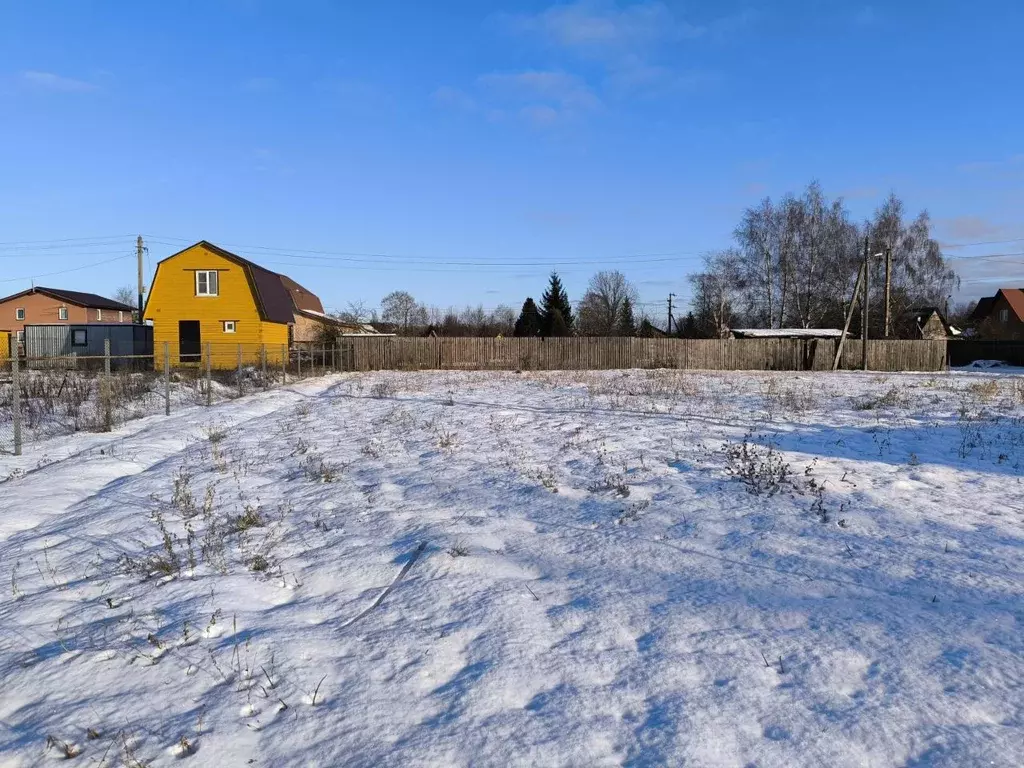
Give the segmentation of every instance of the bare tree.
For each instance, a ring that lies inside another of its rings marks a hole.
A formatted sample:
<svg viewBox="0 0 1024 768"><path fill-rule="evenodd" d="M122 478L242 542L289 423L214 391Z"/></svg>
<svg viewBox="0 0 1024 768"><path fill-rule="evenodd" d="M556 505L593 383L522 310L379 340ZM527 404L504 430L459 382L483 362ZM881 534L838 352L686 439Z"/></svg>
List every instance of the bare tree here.
<svg viewBox="0 0 1024 768"><path fill-rule="evenodd" d="M693 289L691 304L697 332L701 336L717 338L724 337L737 320L737 308L746 286L742 253L734 248L710 253L704 256L704 270L700 273L690 275L689 280Z"/></svg>
<svg viewBox="0 0 1024 768"><path fill-rule="evenodd" d="M867 228L872 254L890 252L892 261L891 284L892 315L897 325L916 306L934 306L945 312L950 297L959 284L957 276L946 260L937 241L931 237L930 215L924 210L912 221L906 221L903 203L895 194L891 194L876 211ZM884 313L884 257L871 261L873 289L879 294L871 302L877 313Z"/></svg>
<svg viewBox="0 0 1024 768"><path fill-rule="evenodd" d="M346 310L336 313L337 318L346 322L358 324L366 322L369 315L369 310L365 302L361 300L356 300L347 302Z"/></svg>
<svg viewBox="0 0 1024 768"><path fill-rule="evenodd" d="M636 289L620 271L602 271L595 274L590 280L587 291L578 305L578 328L581 335L596 336L608 336L614 334L622 312L623 304L627 301L634 305L638 302L639 296Z"/></svg>
<svg viewBox="0 0 1024 768"><path fill-rule="evenodd" d="M427 321L427 310L417 302L412 295L404 291L394 291L381 300L381 316L384 322L394 324L402 334L407 334L412 327L425 325Z"/></svg>
<svg viewBox="0 0 1024 768"><path fill-rule="evenodd" d="M129 286L121 286L114 291L113 300L131 307L138 310L138 297L136 289Z"/></svg>
<svg viewBox="0 0 1024 768"><path fill-rule="evenodd" d="M506 305L499 305L492 310L489 320L491 327L492 335L513 336L516 317L516 313L512 308Z"/></svg>

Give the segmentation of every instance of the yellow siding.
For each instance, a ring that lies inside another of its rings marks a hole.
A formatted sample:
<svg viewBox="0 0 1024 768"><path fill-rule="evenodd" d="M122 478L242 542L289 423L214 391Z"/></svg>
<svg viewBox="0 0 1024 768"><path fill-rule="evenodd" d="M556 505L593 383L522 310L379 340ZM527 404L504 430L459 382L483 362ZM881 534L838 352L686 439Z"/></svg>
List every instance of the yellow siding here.
<svg viewBox="0 0 1024 768"><path fill-rule="evenodd" d="M238 346L242 345L244 362L251 363L259 359L261 345L266 343L268 361L281 360L281 345L288 342L288 325L262 321L244 269L241 265L208 250L201 245L196 245L160 263L152 285L144 319L153 321L155 350L158 361L162 358L165 341L169 343L173 366L178 363L179 320L199 320L203 353L210 342L212 367L229 368L237 366ZM218 296L195 296L195 270L218 270ZM224 333L223 321L235 321L235 333Z"/></svg>

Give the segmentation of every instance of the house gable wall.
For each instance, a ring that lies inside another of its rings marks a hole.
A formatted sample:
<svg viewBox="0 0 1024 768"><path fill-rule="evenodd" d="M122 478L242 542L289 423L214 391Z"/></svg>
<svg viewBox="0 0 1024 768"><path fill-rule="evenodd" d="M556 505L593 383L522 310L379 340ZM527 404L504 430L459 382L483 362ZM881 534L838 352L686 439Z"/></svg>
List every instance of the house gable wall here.
<svg viewBox="0 0 1024 768"><path fill-rule="evenodd" d="M979 336L986 338L1012 340L1024 340L1024 323L1017 316L1013 308L1001 292L995 298L988 316L978 324ZM1001 314L1005 310L1008 318L1005 323L1000 320Z"/></svg>
<svg viewBox="0 0 1024 768"><path fill-rule="evenodd" d="M244 345L246 358L251 357L255 348L263 343L275 348L280 357L280 345L288 342L288 324L267 322L261 319L251 284L244 266L197 244L161 262L158 266L145 310L145 319L153 322L155 352L160 357L165 342L169 342L172 359L178 356L179 320L199 320L202 344L211 343L214 367L231 367L237 359L237 344ZM196 270L216 270L218 274L218 296L196 296ZM234 321L235 333L225 333L224 321Z"/></svg>
<svg viewBox="0 0 1024 768"><path fill-rule="evenodd" d="M104 323L131 323L133 319L130 312L124 312L119 320L118 310L102 310L102 318L98 319L95 310L62 301L40 293L30 293L0 302L0 328L14 332L22 330L26 324L82 324L99 322ZM25 308L25 320L16 320L17 308ZM68 315L66 320L60 319L59 311L60 307L67 307Z"/></svg>

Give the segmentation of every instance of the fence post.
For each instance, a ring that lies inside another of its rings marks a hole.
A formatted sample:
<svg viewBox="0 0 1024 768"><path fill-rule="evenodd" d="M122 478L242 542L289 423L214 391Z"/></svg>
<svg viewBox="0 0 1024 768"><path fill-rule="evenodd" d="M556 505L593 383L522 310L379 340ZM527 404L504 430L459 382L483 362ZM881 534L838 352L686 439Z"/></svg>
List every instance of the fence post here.
<svg viewBox="0 0 1024 768"><path fill-rule="evenodd" d="M332 373L337 373L336 360L336 351L337 343L336 338L331 347L332 356L331 357L331 365Z"/></svg>
<svg viewBox="0 0 1024 768"><path fill-rule="evenodd" d="M262 382L265 390L267 387L267 362L266 345L264 342L261 346L260 357L262 376Z"/></svg>
<svg viewBox="0 0 1024 768"><path fill-rule="evenodd" d="M288 351L287 344L281 344L282 378L282 384L287 385L287 369Z"/></svg>
<svg viewBox="0 0 1024 768"><path fill-rule="evenodd" d="M110 341L109 337L104 339L104 377L101 389L101 394L103 399L104 425L104 430L108 432L112 430L113 423L112 404L111 370Z"/></svg>
<svg viewBox="0 0 1024 768"><path fill-rule="evenodd" d="M211 345L210 341L205 343L206 361L206 369L205 373L206 383L206 404L208 407L212 405L212 363Z"/></svg>
<svg viewBox="0 0 1024 768"><path fill-rule="evenodd" d="M302 374L301 367L301 358L302 350L301 343L296 345L297 353L297 378L300 379Z"/></svg>
<svg viewBox="0 0 1024 768"><path fill-rule="evenodd" d="M170 364L169 341L164 341L164 374L165 396L165 415L169 417L171 412L170 389Z"/></svg>
<svg viewBox="0 0 1024 768"><path fill-rule="evenodd" d="M237 352L237 369L238 391L240 397L244 396L243 371L242 360L243 362L243 355L242 344L239 342Z"/></svg>
<svg viewBox="0 0 1024 768"><path fill-rule="evenodd" d="M17 348L15 347L14 354L10 357L12 368L12 396L13 418L14 442L14 454L19 457L22 453L22 429L21 398L19 364L19 357Z"/></svg>

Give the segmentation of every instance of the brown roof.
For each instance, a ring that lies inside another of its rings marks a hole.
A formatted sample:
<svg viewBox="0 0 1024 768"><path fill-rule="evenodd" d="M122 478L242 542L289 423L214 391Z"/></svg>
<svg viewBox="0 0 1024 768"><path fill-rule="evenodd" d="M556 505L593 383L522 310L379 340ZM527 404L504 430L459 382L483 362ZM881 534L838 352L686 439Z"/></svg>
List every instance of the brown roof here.
<svg viewBox="0 0 1024 768"><path fill-rule="evenodd" d="M285 276L266 269L251 261L202 239L188 248L200 246L218 255L241 266L244 270L262 320L279 323L294 323L294 313L297 308L289 284L308 295L302 299L310 305L314 300L317 306L322 306L316 296ZM183 252L186 248L164 259L160 263L168 260Z"/></svg>
<svg viewBox="0 0 1024 768"><path fill-rule="evenodd" d="M1017 316L1018 320L1024 321L1024 289L1014 288L1000 289L997 294L1002 294L1011 308Z"/></svg>
<svg viewBox="0 0 1024 768"><path fill-rule="evenodd" d="M280 275L280 278L285 288L290 294L296 310L310 310L317 313L324 314L324 308L319 298L313 293L285 275Z"/></svg>
<svg viewBox="0 0 1024 768"><path fill-rule="evenodd" d="M131 306L95 294L69 290L40 287L34 287L1 299L0 302L32 294L41 294L66 303L91 309L101 309L123 311L134 311Z"/></svg>

